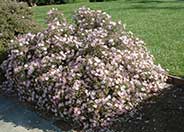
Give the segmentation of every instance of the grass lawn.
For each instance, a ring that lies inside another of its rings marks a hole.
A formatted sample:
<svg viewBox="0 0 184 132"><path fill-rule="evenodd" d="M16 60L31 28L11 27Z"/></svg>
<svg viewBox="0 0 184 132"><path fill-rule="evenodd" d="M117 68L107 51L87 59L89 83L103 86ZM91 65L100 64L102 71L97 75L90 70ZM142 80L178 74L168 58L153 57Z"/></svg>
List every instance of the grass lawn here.
<svg viewBox="0 0 184 132"><path fill-rule="evenodd" d="M86 2L82 3L61 5L43 6L33 7L34 15L34 19L45 27L44 20L49 9L53 8L57 8L63 11L68 20L70 19L74 10L82 6L90 7L94 9L100 9L107 12L112 16L114 20L122 20L123 23L126 24L127 29L133 32L137 36L143 39L147 43L147 47L150 51L155 57L155 62L161 64L164 68L169 69L170 74L181 76L184 76L184 1L180 0L173 1L161 0L162 1L156 0L116 0L118 1L95 3L90 3Z"/></svg>

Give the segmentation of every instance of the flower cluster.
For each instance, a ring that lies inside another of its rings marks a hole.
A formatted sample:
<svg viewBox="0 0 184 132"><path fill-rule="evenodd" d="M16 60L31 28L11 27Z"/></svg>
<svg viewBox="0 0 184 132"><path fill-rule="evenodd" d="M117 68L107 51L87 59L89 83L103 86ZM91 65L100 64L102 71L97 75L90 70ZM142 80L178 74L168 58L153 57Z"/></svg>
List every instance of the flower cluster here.
<svg viewBox="0 0 184 132"><path fill-rule="evenodd" d="M69 117L82 124L84 129L104 127L108 125L115 118L119 115L124 113L130 110L143 100L158 93L158 92L164 88L166 79L165 70L154 64L154 60L145 47L144 42L136 37L131 33L126 32L121 23L112 21L110 16L104 12L92 10L88 8L83 7L78 9L74 16L75 24L68 24L61 14L55 9L48 12L48 28L42 32L35 34L28 34L13 41L13 46L8 58L2 65L2 67L6 72L7 81L3 83L6 87L2 88L9 92L15 92L21 100L27 101L36 104L37 107L41 109L53 112L56 116L63 117Z"/></svg>

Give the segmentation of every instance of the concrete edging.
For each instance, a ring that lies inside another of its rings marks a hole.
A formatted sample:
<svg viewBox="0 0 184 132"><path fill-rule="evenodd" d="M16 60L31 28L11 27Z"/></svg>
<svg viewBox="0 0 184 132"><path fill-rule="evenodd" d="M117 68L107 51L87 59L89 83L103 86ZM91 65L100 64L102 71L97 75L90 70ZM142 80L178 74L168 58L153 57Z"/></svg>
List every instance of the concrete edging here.
<svg viewBox="0 0 184 132"><path fill-rule="evenodd" d="M184 86L184 78L179 77L171 75L168 75L168 78L167 83L172 84L176 86Z"/></svg>

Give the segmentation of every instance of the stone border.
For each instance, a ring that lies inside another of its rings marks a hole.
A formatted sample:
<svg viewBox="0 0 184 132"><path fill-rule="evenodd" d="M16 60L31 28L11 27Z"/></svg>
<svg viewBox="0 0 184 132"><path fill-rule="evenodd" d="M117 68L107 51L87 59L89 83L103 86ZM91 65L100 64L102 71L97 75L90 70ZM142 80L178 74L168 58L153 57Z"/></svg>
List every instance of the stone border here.
<svg viewBox="0 0 184 132"><path fill-rule="evenodd" d="M184 78L179 77L171 75L168 75L168 78L167 83L172 84L176 86L184 86Z"/></svg>

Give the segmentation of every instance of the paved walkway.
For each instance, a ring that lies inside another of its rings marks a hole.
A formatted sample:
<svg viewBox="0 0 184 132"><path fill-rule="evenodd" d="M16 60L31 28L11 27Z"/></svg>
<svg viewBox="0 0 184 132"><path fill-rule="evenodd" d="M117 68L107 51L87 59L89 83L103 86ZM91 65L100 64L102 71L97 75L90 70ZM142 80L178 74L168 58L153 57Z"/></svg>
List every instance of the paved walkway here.
<svg viewBox="0 0 184 132"><path fill-rule="evenodd" d="M48 121L40 117L39 115L32 111L27 109L27 108L19 103L15 100L11 99L7 97L4 97L0 95L0 132L61 132L61 130L55 126L53 125L51 121Z"/></svg>

